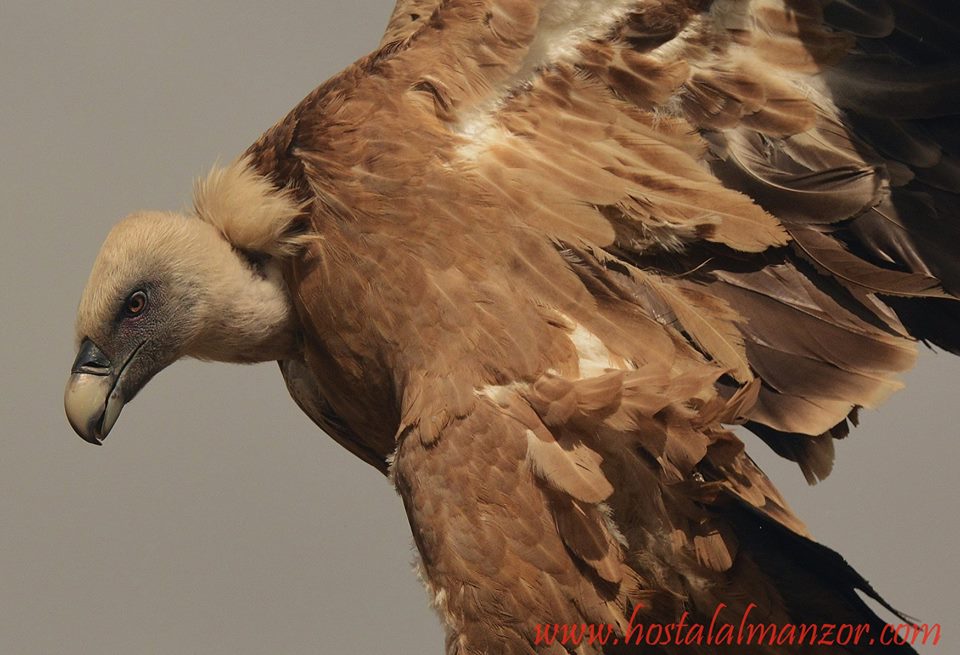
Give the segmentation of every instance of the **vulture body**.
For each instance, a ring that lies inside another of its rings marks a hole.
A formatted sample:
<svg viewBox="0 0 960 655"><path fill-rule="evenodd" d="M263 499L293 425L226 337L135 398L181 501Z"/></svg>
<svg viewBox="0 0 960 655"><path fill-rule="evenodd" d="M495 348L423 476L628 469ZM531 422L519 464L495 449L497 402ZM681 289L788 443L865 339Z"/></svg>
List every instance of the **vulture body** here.
<svg viewBox="0 0 960 655"><path fill-rule="evenodd" d="M421 559L422 576L447 630L450 655L534 653L714 653L717 643L628 643L635 624L708 623L720 607L719 620L736 625L747 612L755 623L868 625L876 637L884 625L857 593L879 596L839 555L816 543L726 425L743 424L815 482L830 473L834 439L845 437L859 407L874 407L899 386L896 375L913 365L917 339L959 351L960 23L933 0L400 0L379 49L315 90L231 165L198 183L193 215L143 214L122 221L106 241L81 303L77 329L81 348L65 398L70 421L85 439L100 443L123 406L159 369L184 355L227 361L277 361L295 402L331 437L389 477L402 498ZM538 630L550 624L612 625L618 644L544 644ZM908 644L791 645L768 640L736 652L858 653L913 652Z"/></svg>

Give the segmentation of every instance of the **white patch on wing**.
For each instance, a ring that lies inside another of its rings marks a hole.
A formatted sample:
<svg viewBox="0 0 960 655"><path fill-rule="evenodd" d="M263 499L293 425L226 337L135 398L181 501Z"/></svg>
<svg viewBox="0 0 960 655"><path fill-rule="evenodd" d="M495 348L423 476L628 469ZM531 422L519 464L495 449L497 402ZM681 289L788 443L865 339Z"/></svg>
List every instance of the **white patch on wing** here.
<svg viewBox="0 0 960 655"><path fill-rule="evenodd" d="M529 387L528 383L514 382L506 385L487 385L476 389L475 392L478 396L488 398L501 407L506 407L509 403L510 398L517 393L525 390Z"/></svg>
<svg viewBox="0 0 960 655"><path fill-rule="evenodd" d="M512 136L505 128L494 121L494 103L487 104L488 110L471 112L471 117L455 126L454 129L463 136L467 138L467 143L458 148L458 154L465 159L475 159L485 150L496 143L506 141Z"/></svg>
<svg viewBox="0 0 960 655"><path fill-rule="evenodd" d="M630 363L611 352L599 337L579 324L575 324L575 328L571 331L570 338L577 351L580 377L585 378L595 377L603 374L610 369L628 369L633 367Z"/></svg>
<svg viewBox="0 0 960 655"><path fill-rule="evenodd" d="M569 337L578 355L579 379L591 378L602 375L611 369L622 370L631 370L637 368L633 363L611 352L598 336L562 313L556 316L569 326ZM529 384L525 382L513 382L505 385L486 385L475 389L476 395L490 400L499 406L506 407L513 398L529 389ZM555 369L547 369L547 374L560 375Z"/></svg>
<svg viewBox="0 0 960 655"><path fill-rule="evenodd" d="M629 9L637 4L637 0L553 0L542 9L538 31L516 76L518 82L528 81L537 69L549 63L574 59L578 57L577 46L584 41L601 38L625 16Z"/></svg>
<svg viewBox="0 0 960 655"><path fill-rule="evenodd" d="M414 573L423 585L427 592L430 603L443 619L444 625L448 631L454 631L459 630L460 624L455 615L450 612L448 601L448 594L446 590L435 585L429 577L414 543L413 553L414 553L412 565Z"/></svg>
<svg viewBox="0 0 960 655"><path fill-rule="evenodd" d="M627 539L616 523L614 517L613 510L607 503L603 502L596 505L600 511L607 528L610 533L618 543L622 546L624 550L629 550L629 545Z"/></svg>
<svg viewBox="0 0 960 655"><path fill-rule="evenodd" d="M541 12L538 30L517 72L492 89L490 97L466 111L452 128L470 142L457 151L464 159L475 159L492 144L511 137L510 133L496 123L495 114L510 92L534 81L537 71L547 65L574 60L579 57L578 45L589 40L601 38L609 31L637 4L637 0L553 0L545 5Z"/></svg>

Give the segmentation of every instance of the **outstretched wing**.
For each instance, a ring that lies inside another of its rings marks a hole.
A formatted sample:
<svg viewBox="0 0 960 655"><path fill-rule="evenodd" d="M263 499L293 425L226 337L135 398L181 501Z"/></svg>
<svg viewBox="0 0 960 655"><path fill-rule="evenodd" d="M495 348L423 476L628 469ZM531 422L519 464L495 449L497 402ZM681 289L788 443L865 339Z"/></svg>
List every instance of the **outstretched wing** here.
<svg viewBox="0 0 960 655"><path fill-rule="evenodd" d="M762 380L758 403L745 415L749 425L780 453L798 460L810 480L827 475L832 457L831 437L847 434L846 418L859 407L874 407L899 385L894 376L913 364L915 336L954 351L960 347L956 298L960 290L957 133L960 104L959 27L933 3L872 0L632 1L612 2L527 2L435 3L432 21L390 33L394 47L406 48L383 68L403 69L403 93L423 96L444 132L445 157L511 214L558 245L570 268L602 285L625 285L648 314L683 333L704 355L729 370L728 383ZM414 10L398 8L393 24L411 12L426 22L426 2Z"/></svg>
<svg viewBox="0 0 960 655"><path fill-rule="evenodd" d="M957 256L959 63L960 26L934 3L876 0L621 0L614 2L410 2L398 2L382 49L320 88L250 150L262 168L282 183L299 184L306 200L318 186L340 210L449 215L457 202L457 219L481 222L493 212L503 234L518 225L549 240L585 285L621 296L688 340L705 356L728 370L727 388L759 378L759 399L743 419L777 451L798 461L810 481L826 476L832 463L832 438L847 434L847 420L860 406L873 407L900 384L894 378L914 360L914 337L957 351L960 266ZM307 191L305 160L313 159L317 179ZM558 261L537 262L546 277ZM622 355L643 359L637 344Z"/></svg>
<svg viewBox="0 0 960 655"><path fill-rule="evenodd" d="M898 386L896 375L913 364L917 337L957 352L960 268L957 263L957 24L920 0L451 0L435 3L399 3L382 48L312 93L247 152L259 170L290 189L309 207L302 228L315 237L287 272L304 328L305 359L326 409L358 451L385 464L399 444L394 470L440 608L452 630L451 652L469 652L481 640L505 638L497 626L529 641L532 626L507 623L560 617L618 623L655 588L659 610L690 601L703 613L713 597L767 598L771 618L814 621L829 615L875 621L853 590L869 587L835 555L804 539L804 529L722 423L743 422L815 480L831 470L833 438L843 436L858 407L873 407ZM526 594L543 602L535 613L514 605ZM514 568L483 568L493 550Z"/></svg>

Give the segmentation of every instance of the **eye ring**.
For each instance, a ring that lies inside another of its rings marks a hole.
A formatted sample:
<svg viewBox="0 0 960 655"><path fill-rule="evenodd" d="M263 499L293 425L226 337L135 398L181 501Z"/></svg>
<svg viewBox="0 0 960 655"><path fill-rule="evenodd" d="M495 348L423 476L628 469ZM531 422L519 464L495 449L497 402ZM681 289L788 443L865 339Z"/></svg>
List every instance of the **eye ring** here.
<svg viewBox="0 0 960 655"><path fill-rule="evenodd" d="M147 308L148 300L146 293L142 290L137 290L130 294L125 303L124 310L127 317L136 317L142 314L145 310Z"/></svg>

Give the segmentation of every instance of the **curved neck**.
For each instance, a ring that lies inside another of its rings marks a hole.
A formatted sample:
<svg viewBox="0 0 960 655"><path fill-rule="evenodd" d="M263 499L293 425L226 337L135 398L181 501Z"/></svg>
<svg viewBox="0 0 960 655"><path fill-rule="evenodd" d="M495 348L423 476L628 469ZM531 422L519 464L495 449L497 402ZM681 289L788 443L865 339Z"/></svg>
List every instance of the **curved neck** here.
<svg viewBox="0 0 960 655"><path fill-rule="evenodd" d="M204 317L202 333L193 341L187 355L201 359L240 363L250 363L286 359L297 356L299 349L295 315L288 290L278 264L270 260L259 270L237 251L224 242L225 247L210 254L217 273L209 278L209 285L202 310Z"/></svg>

